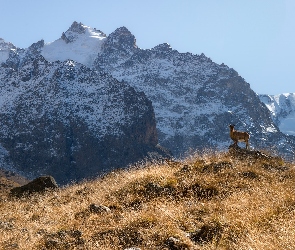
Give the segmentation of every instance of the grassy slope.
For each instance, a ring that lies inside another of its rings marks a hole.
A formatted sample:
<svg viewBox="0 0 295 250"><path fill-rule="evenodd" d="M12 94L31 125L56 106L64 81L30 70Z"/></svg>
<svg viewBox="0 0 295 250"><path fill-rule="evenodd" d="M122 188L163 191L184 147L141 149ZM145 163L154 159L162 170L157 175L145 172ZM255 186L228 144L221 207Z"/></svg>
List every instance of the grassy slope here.
<svg viewBox="0 0 295 250"><path fill-rule="evenodd" d="M0 249L123 249L134 246L143 249L284 249L295 249L295 187L295 166L278 158L234 155L222 153L217 154L195 155L181 162L148 163L126 170L111 173L100 179L73 185L41 195L36 195L28 198L16 199L4 197L0 200ZM92 203L109 207L111 211L94 212L89 208Z"/></svg>

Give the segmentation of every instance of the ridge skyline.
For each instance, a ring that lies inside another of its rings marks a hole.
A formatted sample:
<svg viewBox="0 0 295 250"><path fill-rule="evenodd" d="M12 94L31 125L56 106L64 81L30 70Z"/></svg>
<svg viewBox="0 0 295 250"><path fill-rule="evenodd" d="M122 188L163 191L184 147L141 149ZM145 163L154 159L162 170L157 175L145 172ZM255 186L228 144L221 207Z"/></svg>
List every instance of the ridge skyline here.
<svg viewBox="0 0 295 250"><path fill-rule="evenodd" d="M293 59L295 55L293 29L295 3L289 0L277 2L264 1L243 3L229 1L208 3L204 2L188 1L181 3L176 1L160 2L152 0L147 3L138 3L133 0L129 0L121 3L113 0L106 2L98 2L90 0L82 3L76 1L69 4L65 2L61 3L54 0L50 3L41 3L34 0L28 2L5 2L1 4L2 12L0 22L8 24L1 28L0 37L17 45L24 48L41 39L47 42L53 41L57 38L76 20L92 27L96 27L109 34L119 27L123 26L128 27L137 38L139 47L145 49L151 48L161 43L166 42L180 52L190 52L194 54L199 54L203 53L219 64L224 63L237 70L246 80L257 93L275 94L295 92L294 85L294 77L291 73L294 67Z"/></svg>
<svg viewBox="0 0 295 250"><path fill-rule="evenodd" d="M64 35L68 32L73 32L78 34L78 35L83 33L88 32L90 38L97 43L99 39L101 44L96 44L95 47L99 47L103 44L103 40L120 29L124 28L126 32L129 32L133 36L134 36L132 32L127 27L123 25L117 28L108 35L99 29L86 25L83 22L73 21L67 30L61 33L60 37L54 40L49 42L42 39L36 41L32 44L25 48L18 47L18 46L10 41L8 41L4 38L0 36L0 41L5 44L4 48L14 49L17 48L26 50L35 43L40 42L44 42L44 48L51 46L56 43L64 39ZM195 54L189 51L185 52L181 52L178 50L173 48L170 44L166 42L162 42L150 48L142 48L136 45L138 49L146 50L150 50L158 48L159 46L164 47L162 46L170 47L170 49L175 50L180 53L188 53ZM266 91L262 92L258 92L254 91L258 94L263 95L268 95L272 97L275 96L295 93L291 91L287 92L282 92L275 94L271 94ZM73 57L67 57L60 59L56 60L66 60L70 59L83 64L91 68L90 64L82 60L82 61L76 58L71 55ZM42 53L46 60L51 61L55 61L55 59L50 57L51 50L45 49L45 52ZM92 63L97 55L100 51L100 48L98 48L97 53L93 53L93 57L90 60ZM211 60L211 58L203 53L194 55L203 55ZM80 33L78 31L79 28L85 31ZM73 26L79 26L76 31ZM65 53L65 57L68 54L63 51L61 53ZM219 63L212 59L215 63L220 64ZM1 53L0 55L0 63L1 61ZM134 42L137 42L136 38ZM0 44L0 50L1 48L1 42ZM251 83L249 82L252 88L253 90ZM75 40L70 42L75 42ZM225 63L220 63L221 65ZM56 45L59 46L60 44Z"/></svg>

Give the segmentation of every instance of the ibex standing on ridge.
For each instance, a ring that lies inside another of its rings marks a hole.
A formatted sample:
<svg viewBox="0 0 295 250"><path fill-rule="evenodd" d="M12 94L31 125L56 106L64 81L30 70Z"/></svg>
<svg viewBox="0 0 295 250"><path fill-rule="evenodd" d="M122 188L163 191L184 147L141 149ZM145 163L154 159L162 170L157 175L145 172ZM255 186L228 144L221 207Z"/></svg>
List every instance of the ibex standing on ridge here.
<svg viewBox="0 0 295 250"><path fill-rule="evenodd" d="M245 142L246 146L246 149L249 149L249 141L250 137L249 133L246 132L236 131L234 128L235 125L229 125L230 131L230 138L234 141L234 145L238 146L237 145L238 141Z"/></svg>

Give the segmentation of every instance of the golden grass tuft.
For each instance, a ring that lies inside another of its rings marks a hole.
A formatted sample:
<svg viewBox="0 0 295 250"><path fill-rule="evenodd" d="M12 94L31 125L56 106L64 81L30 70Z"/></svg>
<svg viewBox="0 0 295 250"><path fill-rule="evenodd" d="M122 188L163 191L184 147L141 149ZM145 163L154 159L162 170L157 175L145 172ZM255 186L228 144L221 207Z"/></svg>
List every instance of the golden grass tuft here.
<svg viewBox="0 0 295 250"><path fill-rule="evenodd" d="M228 153L216 153L203 155L194 155L182 161L169 161L158 163L147 163L137 167L113 172L101 178L67 186L54 191L19 199L6 197L0 198L0 249L125 249L131 247L137 247L143 250L186 249L294 249L295 243L295 169L294 164L285 162L281 159L265 155L251 156L239 156ZM90 208L91 204L101 205L109 208L109 210L94 210Z"/></svg>

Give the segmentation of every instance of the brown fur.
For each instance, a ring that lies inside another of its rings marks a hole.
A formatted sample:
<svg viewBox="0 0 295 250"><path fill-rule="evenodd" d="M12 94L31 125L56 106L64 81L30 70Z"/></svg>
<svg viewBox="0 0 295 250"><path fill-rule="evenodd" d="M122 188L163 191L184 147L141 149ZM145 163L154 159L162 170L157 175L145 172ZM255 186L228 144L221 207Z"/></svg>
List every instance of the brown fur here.
<svg viewBox="0 0 295 250"><path fill-rule="evenodd" d="M234 129L234 125L229 125L230 131L230 137L234 142L234 143L236 146L239 141L244 142L245 142L246 146L246 149L249 149L249 141L250 137L249 133L245 132L237 131Z"/></svg>

